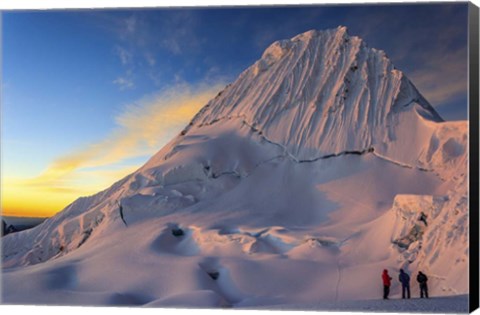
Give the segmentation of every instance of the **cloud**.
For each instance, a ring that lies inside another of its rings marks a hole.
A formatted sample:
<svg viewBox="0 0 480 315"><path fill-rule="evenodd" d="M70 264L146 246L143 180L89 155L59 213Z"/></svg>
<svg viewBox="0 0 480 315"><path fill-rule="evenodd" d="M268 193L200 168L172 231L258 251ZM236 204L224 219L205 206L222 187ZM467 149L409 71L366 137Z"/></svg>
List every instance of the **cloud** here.
<svg viewBox="0 0 480 315"><path fill-rule="evenodd" d="M119 46L116 46L115 48L115 52L118 56L122 64L123 65L127 65L131 64L133 57L133 56L132 52L129 51L123 47Z"/></svg>
<svg viewBox="0 0 480 315"><path fill-rule="evenodd" d="M15 185L58 193L87 192L97 191L120 177L111 176L126 175L126 170L130 171L141 166L136 162L131 163L132 159L147 158L156 152L173 137L189 122L202 106L206 104L224 85L224 83L191 85L184 83L180 83L126 106L115 118L116 126L108 136L96 142L55 159L44 172L35 178L25 180Z"/></svg>
<svg viewBox="0 0 480 315"><path fill-rule="evenodd" d="M133 59L134 55L132 51L125 48L121 46L115 46L115 51L122 65L126 69L125 74L118 77L112 81L112 83L119 86L120 90L132 89L136 86L133 78L134 74L134 68Z"/></svg>
<svg viewBox="0 0 480 315"><path fill-rule="evenodd" d="M425 59L425 65L419 70L412 72L409 77L431 104L436 107L444 105L453 100L459 97L467 95L468 84L467 71L467 53L466 48L462 48L455 51L432 55Z"/></svg>
<svg viewBox="0 0 480 315"><path fill-rule="evenodd" d="M170 12L161 19L162 36L160 40L160 46L176 56L188 52L190 53L201 50L200 49L204 40L196 33L198 21L197 14L193 11L183 10L185 11L180 11Z"/></svg>
<svg viewBox="0 0 480 315"><path fill-rule="evenodd" d="M150 52L145 52L144 55L146 62L147 60L148 65L152 67L156 64L156 60L152 53Z"/></svg>
<svg viewBox="0 0 480 315"><path fill-rule="evenodd" d="M135 84L131 75L127 72L126 76L122 76L118 77L114 80L112 82L120 87L120 90L133 89L135 86Z"/></svg>
<svg viewBox="0 0 480 315"><path fill-rule="evenodd" d="M128 35L129 34L134 34L136 30L137 23L137 19L135 15L132 15L124 20L125 25L125 29Z"/></svg>
<svg viewBox="0 0 480 315"><path fill-rule="evenodd" d="M151 75L152 71L167 73L171 72L172 63L178 61L179 58L185 58L183 64L176 64L175 67L193 67L193 55L199 55L204 47L206 39L199 34L199 24L201 16L196 10L174 9L157 10L155 13L143 10L134 11L128 14L121 12L95 12L89 13L97 28L108 33L114 41L113 54L120 60L124 71L131 72L131 77L125 74L119 75L111 81L119 86L121 90L133 89L137 83L146 79L151 81L157 87L161 81L158 75Z"/></svg>

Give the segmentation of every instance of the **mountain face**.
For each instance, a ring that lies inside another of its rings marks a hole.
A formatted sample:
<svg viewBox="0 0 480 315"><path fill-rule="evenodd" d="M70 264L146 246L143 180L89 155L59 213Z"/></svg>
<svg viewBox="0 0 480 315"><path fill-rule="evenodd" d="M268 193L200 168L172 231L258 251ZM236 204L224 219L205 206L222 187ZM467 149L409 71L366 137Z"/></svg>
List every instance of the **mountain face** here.
<svg viewBox="0 0 480 315"><path fill-rule="evenodd" d="M64 303L200 306L251 306L367 299L380 297L380 272L386 267L394 276L400 267L415 276L419 269L428 275L432 295L450 295L468 292L468 231L467 150L468 130L466 122L445 122L402 72L396 69L383 51L370 48L360 38L348 35L345 26L330 30L306 32L291 39L278 41L269 46L260 59L202 108L184 130L137 171L94 196L81 198L36 228L3 237L2 256L4 280L8 285L3 297L6 302L29 303L20 280L32 277L39 281L29 290L37 302L58 304L59 289ZM394 282L391 292L399 293L398 283ZM413 295L418 290L412 281Z"/></svg>
<svg viewBox="0 0 480 315"><path fill-rule="evenodd" d="M443 121L404 75L394 67L383 52L368 48L360 38L347 36L345 26L325 32L310 31L293 38L273 43L264 53L261 59L243 73L235 83L223 91L221 96L213 100L193 121L194 125L201 126L227 118L241 118L247 123L264 132L265 136L278 143L283 144L297 159L311 159L320 156L350 150L361 150L377 145L389 145L394 141L398 126L398 116L405 111L414 111L433 121ZM379 148L383 153L388 148Z"/></svg>

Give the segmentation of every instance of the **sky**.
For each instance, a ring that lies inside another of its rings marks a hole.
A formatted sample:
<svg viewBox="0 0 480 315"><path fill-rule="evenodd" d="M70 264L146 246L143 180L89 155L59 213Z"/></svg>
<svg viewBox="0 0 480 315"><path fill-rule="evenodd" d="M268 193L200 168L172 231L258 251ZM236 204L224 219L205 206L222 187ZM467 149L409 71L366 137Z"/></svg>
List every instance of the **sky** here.
<svg viewBox="0 0 480 315"><path fill-rule="evenodd" d="M96 193L137 169L182 129L198 110L245 69L256 61L273 41L292 37L308 30L334 28L340 25L347 26L349 34L362 37L369 46L384 50L397 68L403 71L445 120L467 120L467 3L452 4L386 5L357 5L289 7L99 10L2 11L2 77L1 138L2 160L2 214L16 216L51 216L79 197Z"/></svg>

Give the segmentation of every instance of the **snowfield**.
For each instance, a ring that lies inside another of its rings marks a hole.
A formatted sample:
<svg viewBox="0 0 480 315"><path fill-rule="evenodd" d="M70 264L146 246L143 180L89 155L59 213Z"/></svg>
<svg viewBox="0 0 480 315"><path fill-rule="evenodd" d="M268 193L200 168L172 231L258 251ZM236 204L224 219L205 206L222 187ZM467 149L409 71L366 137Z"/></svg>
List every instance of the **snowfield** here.
<svg viewBox="0 0 480 315"><path fill-rule="evenodd" d="M457 295L459 296L437 297L426 299L414 298L405 300L399 299L387 300L370 300L344 301L340 303L321 303L309 305L289 305L283 308L281 305L269 306L269 309L278 310L294 310L299 309L317 311L319 310L324 311L359 312L370 312L374 313L381 312L386 312L401 313L406 312L410 313L414 312L419 313L453 313L457 314L462 313L468 313L468 295Z"/></svg>
<svg viewBox="0 0 480 315"><path fill-rule="evenodd" d="M305 310L310 311L315 311L319 314L328 314L333 311L343 314L354 314L358 312L370 314L386 314L390 313L399 314L406 313L413 314L440 313L444 314L453 313L457 314L464 313L468 313L467 305L468 301L468 295L459 295L461 296L438 297L429 299L391 300L387 301L381 300L370 300L346 301L339 303L334 302L308 305L304 304L300 305L287 305L289 306L276 305L265 307L256 306L254 309L247 307L232 309L187 308L184 306L180 308L161 306L166 311L173 314L215 314L219 312L223 314L263 314L267 309L269 314L273 315L296 314L304 314ZM73 307L59 306L55 307L37 306L24 306L2 305L0 309L11 312L34 312L38 314L64 314L66 311L72 314L83 314L87 311L93 314L130 314L134 309L122 307L109 308L109 309L93 307ZM159 311L154 304L140 308L135 308L135 312L146 314L154 314Z"/></svg>
<svg viewBox="0 0 480 315"><path fill-rule="evenodd" d="M324 31L310 31L290 39L273 43L259 60L209 102L182 132L137 171L96 195L80 198L58 214L31 230L9 235L2 239L3 303L16 304L172 306L296 309L462 312L467 311L468 267L467 122L445 122L402 72L394 68L384 52L370 48L360 38L348 35L345 27ZM399 296L398 270L402 268L412 275L412 296L418 296L418 287L414 279L419 269L428 275L431 300L378 301L382 293L381 273L386 267L393 278L391 296ZM418 220L423 213L426 222Z"/></svg>

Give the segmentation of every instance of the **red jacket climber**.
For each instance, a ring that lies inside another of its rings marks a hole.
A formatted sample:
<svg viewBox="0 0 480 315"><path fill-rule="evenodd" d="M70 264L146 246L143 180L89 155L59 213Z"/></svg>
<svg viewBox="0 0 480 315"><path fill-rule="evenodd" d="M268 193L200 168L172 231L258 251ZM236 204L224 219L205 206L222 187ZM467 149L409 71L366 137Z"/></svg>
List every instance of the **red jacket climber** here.
<svg viewBox="0 0 480 315"><path fill-rule="evenodd" d="M383 285L387 286L391 286L391 279L392 279L389 275L387 269L384 269L382 276L383 284Z"/></svg>
<svg viewBox="0 0 480 315"><path fill-rule="evenodd" d="M387 270L385 269L384 268L382 276L383 284L383 297L384 299L388 299L388 296L390 292L391 279L392 279L389 275Z"/></svg>

